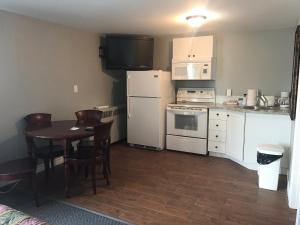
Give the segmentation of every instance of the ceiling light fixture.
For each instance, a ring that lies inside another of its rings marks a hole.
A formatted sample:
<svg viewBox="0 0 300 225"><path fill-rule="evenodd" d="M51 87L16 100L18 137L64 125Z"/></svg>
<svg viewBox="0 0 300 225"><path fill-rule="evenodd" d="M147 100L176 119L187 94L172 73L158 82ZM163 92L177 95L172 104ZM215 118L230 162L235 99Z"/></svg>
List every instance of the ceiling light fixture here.
<svg viewBox="0 0 300 225"><path fill-rule="evenodd" d="M186 20L189 26L194 27L201 27L199 26L203 25L204 21L208 18L206 16L200 15L191 15L193 16L188 16L187 15Z"/></svg>

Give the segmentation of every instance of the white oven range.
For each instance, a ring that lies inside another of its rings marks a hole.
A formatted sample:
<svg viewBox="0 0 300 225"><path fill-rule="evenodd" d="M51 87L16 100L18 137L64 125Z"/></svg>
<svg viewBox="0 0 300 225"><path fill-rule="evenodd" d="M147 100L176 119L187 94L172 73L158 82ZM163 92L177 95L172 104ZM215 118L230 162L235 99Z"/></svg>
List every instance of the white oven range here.
<svg viewBox="0 0 300 225"><path fill-rule="evenodd" d="M213 88L180 88L177 93L177 104L169 104L167 108L167 136L166 134L167 149L206 155L207 153L207 138L208 134L207 130L208 124L208 105L215 104L215 92Z"/></svg>

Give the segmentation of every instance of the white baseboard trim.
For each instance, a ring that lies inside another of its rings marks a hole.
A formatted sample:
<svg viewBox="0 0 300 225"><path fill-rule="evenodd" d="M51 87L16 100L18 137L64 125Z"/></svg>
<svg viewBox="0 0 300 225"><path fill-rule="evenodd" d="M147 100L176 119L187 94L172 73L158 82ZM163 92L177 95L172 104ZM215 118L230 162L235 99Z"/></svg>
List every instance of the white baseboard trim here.
<svg viewBox="0 0 300 225"><path fill-rule="evenodd" d="M256 163L248 163L236 160L227 156L226 154L214 152L209 152L209 154L210 156L224 158L229 159L239 164L244 167L246 167L248 169L257 171L258 169L258 164ZM288 169L283 167L281 167L280 170L280 174L287 175L288 173Z"/></svg>

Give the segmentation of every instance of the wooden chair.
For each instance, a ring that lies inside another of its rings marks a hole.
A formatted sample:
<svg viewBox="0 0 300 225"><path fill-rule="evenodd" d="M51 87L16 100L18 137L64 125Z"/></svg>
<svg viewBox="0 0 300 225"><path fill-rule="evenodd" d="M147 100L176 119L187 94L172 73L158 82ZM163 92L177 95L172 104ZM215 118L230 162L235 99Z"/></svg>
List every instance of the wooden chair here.
<svg viewBox="0 0 300 225"><path fill-rule="evenodd" d="M102 117L102 111L96 110L83 110L75 112L76 117L79 124L84 124L88 126L90 124L94 124L100 122Z"/></svg>
<svg viewBox="0 0 300 225"><path fill-rule="evenodd" d="M110 146L111 136L110 138L111 127L113 123L113 121L109 121L109 122L102 123L94 127L94 132L95 132L93 144L92 142L84 142L83 144L79 144L78 146L79 152L84 152L95 151L96 156L96 160L100 165L101 170L102 168L102 173L106 181L107 185L109 185L109 178L108 173L110 173Z"/></svg>
<svg viewBox="0 0 300 225"><path fill-rule="evenodd" d="M91 126L95 124L100 123L102 117L102 113L104 112L97 110L83 110L75 112L75 114L77 119L77 123L80 125ZM82 145L93 145L93 141L89 139L83 139L79 141L79 146Z"/></svg>
<svg viewBox="0 0 300 225"><path fill-rule="evenodd" d="M64 154L64 150L62 146L55 144L53 144L53 141L49 141L45 146L45 144L41 144L40 146L33 142L33 150L36 159L42 159L44 162L46 179L47 178L49 177L49 173L50 165L51 163L51 168L53 173L54 171L54 159L57 157L63 156ZM28 126L33 126L40 127L47 126L51 125L51 114L45 113L35 113L27 115L24 119L27 123Z"/></svg>
<svg viewBox="0 0 300 225"><path fill-rule="evenodd" d="M77 170L81 170L79 169L83 167L85 168L89 168L91 169L92 177L92 183L93 193L96 194L96 150L95 148L91 148L87 151L73 151L69 157L68 158L68 168L69 172L67 174L69 177L70 172L74 172L74 169L77 168Z"/></svg>
<svg viewBox="0 0 300 225"><path fill-rule="evenodd" d="M13 160L5 162L0 165L0 181L12 181L26 178L30 178L32 183L32 187L33 189L36 206L39 206L37 189L36 180L36 165L33 158L24 158L22 159ZM7 192L16 186L18 182L13 184Z"/></svg>

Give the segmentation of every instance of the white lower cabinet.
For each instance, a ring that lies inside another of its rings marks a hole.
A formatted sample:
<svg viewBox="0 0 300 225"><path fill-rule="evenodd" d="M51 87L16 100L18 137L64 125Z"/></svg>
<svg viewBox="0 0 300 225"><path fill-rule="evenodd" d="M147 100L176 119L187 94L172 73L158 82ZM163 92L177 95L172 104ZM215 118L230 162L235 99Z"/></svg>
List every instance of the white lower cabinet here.
<svg viewBox="0 0 300 225"><path fill-rule="evenodd" d="M213 141L209 140L208 143L208 151L211 152L221 153L225 153L225 149L226 147L225 142Z"/></svg>
<svg viewBox="0 0 300 225"><path fill-rule="evenodd" d="M257 146L260 144L274 144L283 146L286 149L282 160L281 161L281 172L285 174L289 166L289 153L291 134L291 121L288 115L265 114L259 113L248 113L217 109L210 109L209 114L209 124L208 147L208 151L214 155L229 158L250 169L257 170Z"/></svg>
<svg viewBox="0 0 300 225"><path fill-rule="evenodd" d="M227 125L226 134L227 132L226 145L226 149L225 153L231 158L239 161L243 161L244 145L244 139L245 119L245 113L239 112L228 112Z"/></svg>
<svg viewBox="0 0 300 225"><path fill-rule="evenodd" d="M210 109L209 112L209 117L208 144L208 151L210 152L221 153L225 154L226 142L226 136L227 118L227 114L225 110L220 110Z"/></svg>
<svg viewBox="0 0 300 225"><path fill-rule="evenodd" d="M209 113L210 113L209 128L209 132L208 151L213 152L219 153L223 153L227 155L227 157L234 159L232 160L243 161L244 132L245 120L245 113L239 112L212 109Z"/></svg>
<svg viewBox="0 0 300 225"><path fill-rule="evenodd" d="M245 137L244 156L244 161L247 167L253 169L257 169L257 145L262 144L272 144L279 145L283 146L285 150L283 158L281 160L281 167L283 170L283 172L286 171L289 166L290 143L291 139L291 121L289 115L277 115L246 113Z"/></svg>
<svg viewBox="0 0 300 225"><path fill-rule="evenodd" d="M225 142L226 140L226 131L212 130L210 130L208 140L209 138L209 141L221 142Z"/></svg>

